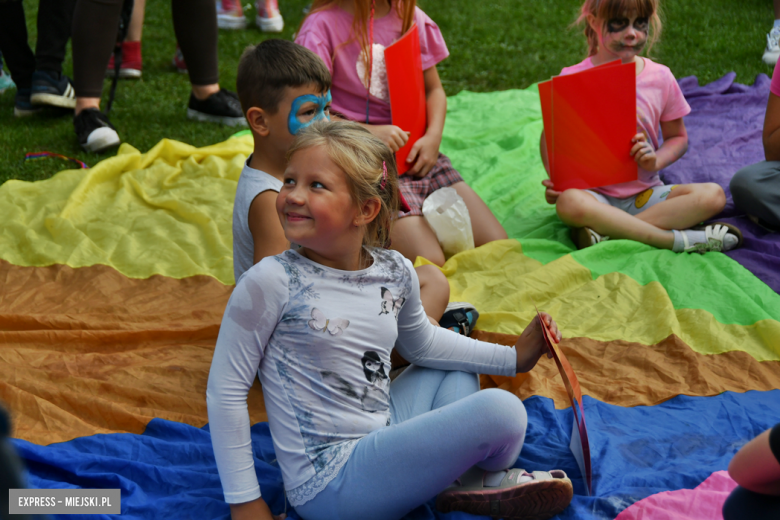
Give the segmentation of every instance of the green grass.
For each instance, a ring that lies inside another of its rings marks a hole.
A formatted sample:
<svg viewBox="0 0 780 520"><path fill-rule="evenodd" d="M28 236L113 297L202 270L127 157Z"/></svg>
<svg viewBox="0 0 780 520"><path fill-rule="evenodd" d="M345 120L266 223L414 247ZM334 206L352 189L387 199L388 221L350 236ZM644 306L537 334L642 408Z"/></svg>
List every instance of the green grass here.
<svg viewBox="0 0 780 520"><path fill-rule="evenodd" d="M579 29L570 27L578 12L580 0L419 0L419 4L441 28L451 53L450 57L438 66L448 96L463 90L491 91L525 87L556 74L564 67L581 61L587 49ZM665 25L660 43L653 49L653 58L670 67L677 78L695 74L703 85L735 70L739 82L751 84L758 73L771 74L772 69L761 62L765 38L774 18L771 3L766 0L666 0L663 4ZM143 80L119 82L111 119L124 141L145 152L163 138L170 138L201 146L224 140L237 130L212 124L191 122L185 118L189 88L188 77L175 73L170 64L175 47L169 0L148 0L143 39ZM25 153L46 150L78 158L91 165L108 156L82 152L74 135L71 115L53 111L23 119L13 118L14 91L0 95L0 184L8 179L41 180L70 165L57 160L23 162ZM237 62L244 47L270 37L251 25L246 31L219 31L220 85L234 90ZM286 26L281 38L291 38L303 17L302 10L309 0L280 0ZM34 43L37 2L25 2L30 40ZM67 75L73 72L69 50L64 68ZM106 80L103 101L105 107L110 83ZM245 14L252 21L255 13L252 8Z"/></svg>

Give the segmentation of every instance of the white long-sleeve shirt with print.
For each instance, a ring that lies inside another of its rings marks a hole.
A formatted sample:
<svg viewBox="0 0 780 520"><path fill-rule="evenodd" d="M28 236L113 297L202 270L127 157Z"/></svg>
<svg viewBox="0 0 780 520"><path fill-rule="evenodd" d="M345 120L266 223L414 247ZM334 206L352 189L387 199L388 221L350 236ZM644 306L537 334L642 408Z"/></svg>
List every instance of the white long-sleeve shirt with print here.
<svg viewBox="0 0 780 520"><path fill-rule="evenodd" d="M409 362L432 368L512 376L516 371L516 349L474 340L430 324L421 305L417 275L410 262L394 251L369 249L374 261L369 268L356 271L342 271L322 266L291 250L265 259L248 270L238 282L225 311L209 376L207 399L212 442L226 502L243 503L260 497L251 444L247 394L257 373L261 381L273 442L288 496L293 507L309 501L333 479L349 457L356 442L373 431L391 423L389 391L390 353L395 346Z"/></svg>

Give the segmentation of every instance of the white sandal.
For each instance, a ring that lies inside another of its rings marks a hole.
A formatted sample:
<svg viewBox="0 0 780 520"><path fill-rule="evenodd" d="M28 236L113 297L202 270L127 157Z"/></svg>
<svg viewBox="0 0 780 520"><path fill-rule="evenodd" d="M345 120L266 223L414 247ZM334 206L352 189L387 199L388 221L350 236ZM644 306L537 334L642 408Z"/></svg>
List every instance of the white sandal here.
<svg viewBox="0 0 780 520"><path fill-rule="evenodd" d="M707 242L690 243L686 230L680 231L683 241L684 246L683 251L689 253L724 252L740 247L743 241L743 236L739 229L730 224L721 222L707 225L694 227L692 230L705 232Z"/></svg>
<svg viewBox="0 0 780 520"><path fill-rule="evenodd" d="M602 242L609 240L609 236L599 234L589 227L584 227L580 228L571 228L571 237L573 241L578 249L583 249Z"/></svg>

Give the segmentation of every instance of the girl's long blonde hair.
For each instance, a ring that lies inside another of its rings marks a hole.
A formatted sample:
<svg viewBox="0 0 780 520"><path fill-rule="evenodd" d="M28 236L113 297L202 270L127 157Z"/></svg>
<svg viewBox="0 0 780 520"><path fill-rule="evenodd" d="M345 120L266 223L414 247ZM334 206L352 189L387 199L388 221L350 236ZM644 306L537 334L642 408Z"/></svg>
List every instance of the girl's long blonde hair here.
<svg viewBox="0 0 780 520"><path fill-rule="evenodd" d="M316 146L324 146L329 157L346 175L353 202L359 207L373 197L381 201L381 208L376 218L366 226L362 245L373 247L384 247L389 244L390 232L399 207L398 177L394 154L384 142L374 136L359 124L347 121L338 121L330 122L321 120L303 129L297 134L293 143L287 153L288 163L295 153Z"/></svg>
<svg viewBox="0 0 780 520"><path fill-rule="evenodd" d="M352 28L353 38L346 41L343 45L356 40L361 47L366 73L370 78L371 70L371 56L369 27L372 5L372 0L353 0L354 12ZM403 22L402 27L402 34L406 33L411 27L414 22L416 0L374 0L378 2L389 2ZM309 14L303 19L302 26L307 17L318 11L334 7L339 4L341 0L313 0Z"/></svg>
<svg viewBox="0 0 780 520"><path fill-rule="evenodd" d="M610 19L623 17L627 12L636 11L638 16L648 18L649 26L648 45L647 49L648 53L660 36L662 28L659 0L585 0L575 25L584 23L584 33L587 39L589 48L588 56L593 56L598 52L599 44L598 34L590 25L587 20L588 16L592 15L601 23L602 31L606 28L607 23Z"/></svg>

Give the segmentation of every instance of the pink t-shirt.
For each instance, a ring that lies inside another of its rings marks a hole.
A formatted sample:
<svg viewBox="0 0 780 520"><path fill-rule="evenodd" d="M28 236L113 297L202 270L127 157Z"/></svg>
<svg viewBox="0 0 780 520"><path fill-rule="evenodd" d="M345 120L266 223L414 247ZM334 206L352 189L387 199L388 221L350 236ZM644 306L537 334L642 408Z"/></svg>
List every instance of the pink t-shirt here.
<svg viewBox="0 0 780 520"><path fill-rule="evenodd" d="M780 67L775 67L773 74L771 83L770 88L770 92L776 96L780 96L780 73L777 72L780 70Z"/></svg>
<svg viewBox="0 0 780 520"><path fill-rule="evenodd" d="M366 97L368 93L364 61L361 57L361 49L352 32L353 15L335 5L324 10L316 12L307 17L295 41L316 53L324 60L332 75L332 109L352 120L366 123ZM374 21L373 63L370 90L369 122L373 124L391 124L391 114L384 57L384 49L402 36L402 20L398 15L394 4L389 14ZM447 57L449 53L439 28L421 9L415 8L415 21L419 31L423 70L429 69Z"/></svg>
<svg viewBox="0 0 780 520"><path fill-rule="evenodd" d="M644 58L645 67L636 78L637 100L636 104L637 114L637 132L644 132L655 149L659 147L660 122L672 121L681 118L690 113L691 109L684 97L675 78L668 67ZM628 198L649 188L663 184L657 172L650 172L638 167L638 180L593 189L602 194L618 198ZM564 68L559 75L566 75L590 69L594 67L590 57L579 64Z"/></svg>

